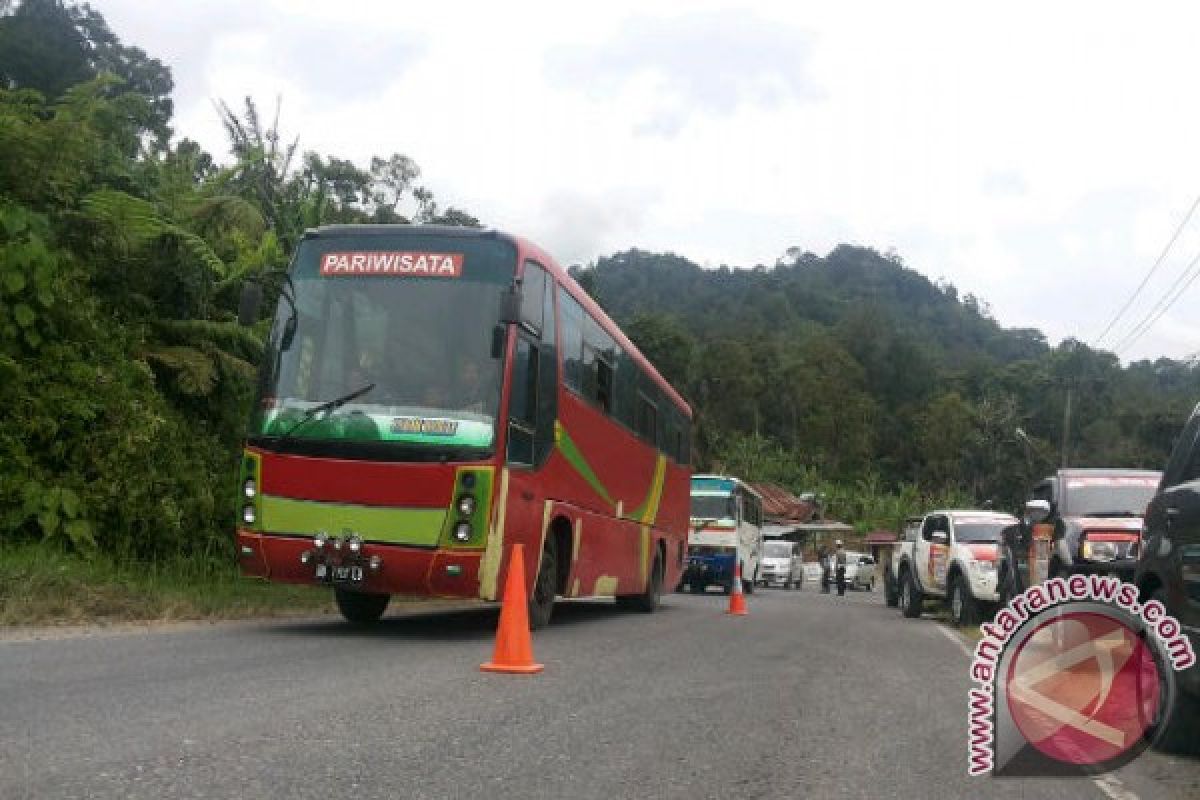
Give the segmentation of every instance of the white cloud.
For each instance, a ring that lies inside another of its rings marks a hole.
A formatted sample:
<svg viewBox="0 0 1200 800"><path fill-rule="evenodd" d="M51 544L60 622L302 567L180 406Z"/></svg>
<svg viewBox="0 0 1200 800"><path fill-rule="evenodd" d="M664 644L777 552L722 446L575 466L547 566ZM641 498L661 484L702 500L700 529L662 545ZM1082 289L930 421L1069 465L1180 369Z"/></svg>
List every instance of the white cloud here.
<svg viewBox="0 0 1200 800"><path fill-rule="evenodd" d="M1183 2L1136 8L1112 2L1014 2L990 7L954 2L733 3L729 2L484 3L424 4L264 0L239 2L101 0L97 4L119 35L169 62L177 74L177 127L220 155L226 147L211 101L254 95L265 107L283 95L283 126L309 148L359 160L400 150L418 161L441 202L462 206L491 224L525 233L570 263L629 246L672 250L703 263L770 264L790 244L821 252L844 240L900 251L910 266L985 298L1002 324L1042 327L1052 339L1095 336L1137 284L1200 187L1194 144L1200 137L1200 107L1187 102L1200 59L1192 40L1200 8ZM1183 310L1191 293L1125 356L1188 355L1200 346ZM1200 246L1200 233L1187 235L1114 335L1140 320Z"/></svg>

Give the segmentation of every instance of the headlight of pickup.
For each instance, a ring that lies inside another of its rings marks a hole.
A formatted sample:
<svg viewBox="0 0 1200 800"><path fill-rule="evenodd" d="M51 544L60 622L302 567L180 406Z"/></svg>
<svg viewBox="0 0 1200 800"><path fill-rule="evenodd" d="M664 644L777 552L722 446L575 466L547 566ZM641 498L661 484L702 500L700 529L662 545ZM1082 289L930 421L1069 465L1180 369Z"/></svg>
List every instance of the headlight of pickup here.
<svg viewBox="0 0 1200 800"><path fill-rule="evenodd" d="M972 560L970 563L970 568L975 571L980 573L989 574L996 571L996 562L993 560Z"/></svg>
<svg viewBox="0 0 1200 800"><path fill-rule="evenodd" d="M1081 554L1084 559L1094 561L1111 561L1117 558L1117 551L1115 546L1112 542L1095 541L1091 541L1084 539L1082 546Z"/></svg>

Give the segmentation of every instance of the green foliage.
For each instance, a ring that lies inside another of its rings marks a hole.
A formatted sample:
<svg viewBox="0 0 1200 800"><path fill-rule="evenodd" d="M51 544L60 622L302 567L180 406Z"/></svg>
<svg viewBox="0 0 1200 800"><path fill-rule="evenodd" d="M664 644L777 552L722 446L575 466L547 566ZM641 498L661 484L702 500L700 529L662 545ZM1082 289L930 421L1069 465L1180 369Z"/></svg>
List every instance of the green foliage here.
<svg viewBox="0 0 1200 800"><path fill-rule="evenodd" d="M695 408L698 467L718 465L749 478L779 482L797 491L824 491L847 520L885 519L922 510L907 504L954 500L962 506L991 502L998 508L1015 508L1032 481L1057 465L1066 389L1072 387L1075 409L1069 462L1079 466L1161 467L1181 423L1200 392L1200 368L1167 360L1121 367L1115 357L1070 340L1052 349L1038 331L1004 329L988 316L986 305L970 295L960 299L953 285L936 285L904 266L897 256L842 245L824 258L793 248L773 267L706 270L677 256L633 250L606 258L574 273ZM858 507L854 497L890 498Z"/></svg>
<svg viewBox="0 0 1200 800"><path fill-rule="evenodd" d="M117 79L110 86L110 97L133 93L142 99L138 126L163 138L169 132L168 123L172 113L171 93L173 86L170 70L138 48L123 45L99 13L87 5L56 0L21 0L9 14L0 13L0 87L16 86L35 90L52 99L60 97L73 87L102 75L110 75Z"/></svg>
<svg viewBox="0 0 1200 800"><path fill-rule="evenodd" d="M51 541L64 537L75 549L91 549L96 543L92 526L86 517L79 495L73 489L58 487L44 487L32 481L21 487L22 502L19 512L10 515L9 524L15 527L28 522L35 522L44 540Z"/></svg>
<svg viewBox="0 0 1200 800"><path fill-rule="evenodd" d="M263 348L263 326L246 330L235 323L240 285L286 266L293 245L305 227L331 222L404 221L397 210L406 203L423 219L439 213L431 192L413 186L420 173L415 163L398 154L362 169L346 160L309 153L296 165L296 143L285 144L276 120L264 126L250 100L241 118L223 106L234 162L223 167L187 138L169 146L164 136L170 117L170 73L139 50L122 45L98 13L85 5L48 0L25 0L14 9L0 4L0 240L0 440L0 549L13 541L39 541L99 559L233 558L230 510L244 425ZM450 224L479 224L468 213L447 209Z"/></svg>

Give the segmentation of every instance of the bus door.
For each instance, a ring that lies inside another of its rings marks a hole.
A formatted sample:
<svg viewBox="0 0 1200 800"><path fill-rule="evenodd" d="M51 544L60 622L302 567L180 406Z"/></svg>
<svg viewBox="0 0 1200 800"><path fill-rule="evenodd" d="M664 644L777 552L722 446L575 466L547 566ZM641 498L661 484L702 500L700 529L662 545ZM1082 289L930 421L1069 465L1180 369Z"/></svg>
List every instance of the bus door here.
<svg viewBox="0 0 1200 800"><path fill-rule="evenodd" d="M554 280L539 264L526 260L521 285L520 322L512 327L514 340L511 350L508 415L506 427L505 467L508 475L506 496L496 500L505 504L504 543L505 550L518 541L525 543L527 580L532 582L540 564L545 513L546 491L539 474L554 447L554 427L557 410L557 385L558 375L555 343ZM559 577L571 562L571 553L558 553Z"/></svg>

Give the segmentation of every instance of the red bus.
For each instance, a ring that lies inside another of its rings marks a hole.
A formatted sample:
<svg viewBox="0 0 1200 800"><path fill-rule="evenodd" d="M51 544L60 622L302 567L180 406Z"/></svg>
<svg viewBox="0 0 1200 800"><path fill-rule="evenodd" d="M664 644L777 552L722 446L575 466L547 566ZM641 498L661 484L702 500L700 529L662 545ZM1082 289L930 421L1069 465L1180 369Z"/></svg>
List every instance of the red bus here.
<svg viewBox="0 0 1200 800"><path fill-rule="evenodd" d="M498 599L513 543L524 543L531 626L547 623L556 597L614 596L620 605L653 611L664 587L678 584L685 558L689 509L690 407L549 254L520 238L496 232L435 226L348 225L323 227L306 233L287 272L267 345L241 467L237 545L242 572L276 581L332 586L341 613L352 622L371 622L382 616L391 594ZM253 288L243 295L243 320L255 316Z"/></svg>

